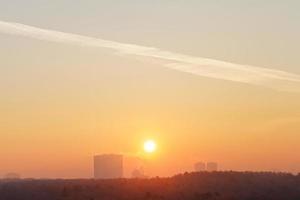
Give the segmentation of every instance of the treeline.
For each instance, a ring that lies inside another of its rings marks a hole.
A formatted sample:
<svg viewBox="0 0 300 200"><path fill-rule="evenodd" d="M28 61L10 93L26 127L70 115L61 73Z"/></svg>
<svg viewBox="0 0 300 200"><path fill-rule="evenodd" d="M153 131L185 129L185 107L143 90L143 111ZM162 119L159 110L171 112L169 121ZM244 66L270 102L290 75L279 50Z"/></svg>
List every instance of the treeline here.
<svg viewBox="0 0 300 200"><path fill-rule="evenodd" d="M200 172L198 173L187 173L168 178L136 179L97 180L14 180L4 180L0 181L0 200L300 200L300 175L295 175L284 173L264 173L242 172Z"/></svg>

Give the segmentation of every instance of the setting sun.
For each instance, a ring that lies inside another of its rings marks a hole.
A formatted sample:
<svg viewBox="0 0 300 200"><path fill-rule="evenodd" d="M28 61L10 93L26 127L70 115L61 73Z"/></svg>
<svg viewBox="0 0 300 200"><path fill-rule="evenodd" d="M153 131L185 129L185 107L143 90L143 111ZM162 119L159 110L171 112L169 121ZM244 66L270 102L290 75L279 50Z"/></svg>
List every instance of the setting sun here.
<svg viewBox="0 0 300 200"><path fill-rule="evenodd" d="M155 141L151 140L147 140L146 142L145 140L144 147L144 151L148 153L152 153L156 150L157 146Z"/></svg>

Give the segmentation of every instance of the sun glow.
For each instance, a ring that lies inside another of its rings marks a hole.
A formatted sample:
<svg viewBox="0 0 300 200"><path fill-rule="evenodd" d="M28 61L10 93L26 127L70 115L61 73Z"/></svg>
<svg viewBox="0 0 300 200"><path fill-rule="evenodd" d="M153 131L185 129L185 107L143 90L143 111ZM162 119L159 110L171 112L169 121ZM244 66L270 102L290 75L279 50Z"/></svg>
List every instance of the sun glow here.
<svg viewBox="0 0 300 200"><path fill-rule="evenodd" d="M153 140L147 140L146 142L145 140L144 147L144 151L148 153L152 153L156 151L157 146L155 141Z"/></svg>

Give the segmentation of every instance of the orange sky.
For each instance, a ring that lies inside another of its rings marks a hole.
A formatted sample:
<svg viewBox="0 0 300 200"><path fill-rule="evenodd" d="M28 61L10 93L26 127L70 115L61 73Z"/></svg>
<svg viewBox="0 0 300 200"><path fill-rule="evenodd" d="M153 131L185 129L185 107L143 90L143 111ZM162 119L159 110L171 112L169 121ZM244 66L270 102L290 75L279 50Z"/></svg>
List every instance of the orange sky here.
<svg viewBox="0 0 300 200"><path fill-rule="evenodd" d="M137 69L137 75L142 76L147 70L147 78L133 80L129 76L121 76L118 84L105 89L103 85L95 86L94 80L80 83L70 80L73 85L74 89L57 87L48 89L48 85L36 86L39 92L30 94L14 93L1 99L1 153L1 174L12 171L21 173L25 177L92 177L92 158L93 154L110 153L123 153L129 157L140 155L143 143L148 137L156 140L158 144L158 151L147 160L146 173L153 175L170 175L187 170L192 170L195 161L217 161L221 169L228 170L275 170L296 172L300 170L298 153L299 147L299 119L300 96L296 94L279 92L267 89L221 81L204 79L167 70L161 70L153 68L146 68L141 70ZM88 91L81 90L82 84L87 84ZM118 76L109 71L109 75L116 79ZM83 66L76 69L87 70ZM132 168L134 164L126 163ZM127 175L131 169L126 170Z"/></svg>
<svg viewBox="0 0 300 200"><path fill-rule="evenodd" d="M0 95L0 177L10 172L18 172L24 177L74 178L79 177L92 177L93 155L104 153L123 153L126 157L126 176L135 168L134 157L138 156L145 161L146 174L168 176L180 172L193 170L194 163L200 161L218 161L221 170L266 170L300 172L300 86L299 82L300 66L299 55L300 49L299 2L290 0L284 1L263 1L259 0L243 1L232 0L222 1L176 1L134 1L125 0L117 4L113 1L76 1L69 5L68 1L43 1L31 0L23 1L12 0L0 3ZM51 39L37 40L36 35L22 35L12 28L8 30L4 20L42 28L109 40L114 48L107 49L97 46L76 45L71 42L53 43ZM171 69L165 66L193 68L201 58L210 58L219 66L221 60L238 64L230 68L245 68L250 72L256 69L248 66L258 66L260 74L251 79L250 84L246 84L248 76L232 73L226 74L228 63L211 69L217 73L238 81L222 80L216 77L191 74ZM141 153L143 142L149 138L156 140L159 149L149 158ZM278 70L287 72L296 80L284 82ZM126 49L125 53L116 50L125 44L135 44L139 47ZM276 89L281 83L286 87L293 86L296 92ZM150 57L151 53L168 59ZM188 63L182 63L185 59L192 63L186 67ZM134 55L142 52L148 56ZM129 55L135 48L139 50ZM175 61L169 58L175 56Z"/></svg>

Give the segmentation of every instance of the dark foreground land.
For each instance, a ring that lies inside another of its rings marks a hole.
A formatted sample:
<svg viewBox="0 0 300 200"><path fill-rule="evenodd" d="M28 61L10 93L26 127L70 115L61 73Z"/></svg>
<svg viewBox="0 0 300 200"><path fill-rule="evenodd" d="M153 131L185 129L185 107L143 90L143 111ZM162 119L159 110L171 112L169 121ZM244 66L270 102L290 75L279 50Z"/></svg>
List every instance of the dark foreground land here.
<svg viewBox="0 0 300 200"><path fill-rule="evenodd" d="M169 178L137 179L99 180L38 180L0 181L0 200L157 200L252 200L300 200L300 175L296 176L290 174L278 173L222 172L203 172L199 173L187 173Z"/></svg>

